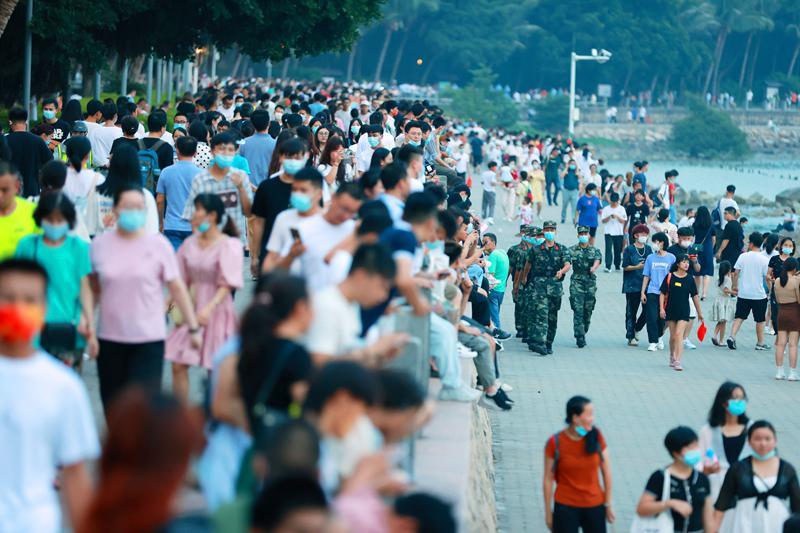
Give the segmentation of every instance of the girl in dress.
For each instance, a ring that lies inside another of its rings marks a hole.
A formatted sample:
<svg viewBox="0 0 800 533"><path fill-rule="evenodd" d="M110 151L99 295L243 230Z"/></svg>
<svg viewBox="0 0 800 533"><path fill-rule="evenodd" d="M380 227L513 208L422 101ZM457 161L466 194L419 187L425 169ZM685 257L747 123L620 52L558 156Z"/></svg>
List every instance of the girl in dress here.
<svg viewBox="0 0 800 533"><path fill-rule="evenodd" d="M715 523L717 527L711 530L727 533L769 533L781 531L784 522L789 518L790 514L800 511L800 486L796 472L792 465L778 457L776 432L773 425L763 419L752 424L748 431L748 441L752 450L752 455L735 464L728 470L715 505ZM732 510L732 515L726 520L724 529L719 529L725 511Z"/></svg>
<svg viewBox="0 0 800 533"><path fill-rule="evenodd" d="M684 333L690 319L690 299L694 303L698 320L702 322L703 318L697 289L693 277L688 273L690 262L687 255L679 255L672 267L672 272L662 281L660 300L661 318L666 321L670 334L670 361L669 366L676 371L682 371L681 357L684 345Z"/></svg>
<svg viewBox="0 0 800 533"><path fill-rule="evenodd" d="M775 356L777 371L775 379L779 380L786 379L790 381L798 381L798 375L796 370L798 354L798 340L800 336L800 277L797 276L798 262L794 257L788 257L783 264L779 277L774 281L772 294L777 304L777 337L775 345ZM790 371L787 379L784 368L784 353L788 343Z"/></svg>
<svg viewBox="0 0 800 533"><path fill-rule="evenodd" d="M717 293L711 309L710 320L717 322L711 340L715 346L723 346L722 341L725 337L727 323L733 321L735 312L736 300L734 293L732 291L732 267L730 262L724 260L719 263L718 270L718 274Z"/></svg>
<svg viewBox="0 0 800 533"><path fill-rule="evenodd" d="M243 252L237 229L229 217L221 229L225 208L219 195L204 193L194 199L195 210L192 222L195 233L184 241L177 253L178 264L181 276L190 289L198 322L202 328L202 347L198 350L191 346L187 325L180 325L171 332L166 341L166 359L172 362L174 395L185 401L189 399L188 366L200 366L211 370L213 355L226 340L236 332L237 324L232 291L243 286Z"/></svg>

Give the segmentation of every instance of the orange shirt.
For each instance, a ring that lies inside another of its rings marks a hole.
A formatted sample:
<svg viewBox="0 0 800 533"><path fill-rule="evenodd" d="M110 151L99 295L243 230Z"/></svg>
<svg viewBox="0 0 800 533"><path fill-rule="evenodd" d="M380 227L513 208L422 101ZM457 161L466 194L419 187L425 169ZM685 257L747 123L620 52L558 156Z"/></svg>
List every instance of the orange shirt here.
<svg viewBox="0 0 800 533"><path fill-rule="evenodd" d="M556 483L555 502L564 505L583 508L600 506L605 503L604 491L601 485L599 469L601 464L600 453L594 453L590 454L585 451L585 443L584 438L576 441L569 437L565 431L560 431L558 438L559 457L556 466L555 479ZM545 452L547 457L555 458L555 437L551 436L546 443ZM601 451L606 449L606 443L604 437L598 430L598 439Z"/></svg>

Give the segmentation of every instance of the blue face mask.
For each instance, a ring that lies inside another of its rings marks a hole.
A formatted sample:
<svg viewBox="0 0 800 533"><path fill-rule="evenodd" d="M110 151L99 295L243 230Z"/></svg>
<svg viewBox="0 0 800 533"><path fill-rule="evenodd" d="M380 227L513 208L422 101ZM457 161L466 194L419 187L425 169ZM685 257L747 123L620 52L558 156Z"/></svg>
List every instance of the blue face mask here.
<svg viewBox="0 0 800 533"><path fill-rule="evenodd" d="M467 227L467 234L471 234L474 230L474 225L471 223L469 223Z"/></svg>
<svg viewBox="0 0 800 533"><path fill-rule="evenodd" d="M763 455L759 454L754 451L752 452L752 456L757 459L763 461L769 460L777 455L777 452L774 448L773 450Z"/></svg>
<svg viewBox="0 0 800 533"><path fill-rule="evenodd" d="M537 237L533 239L533 243L534 245L539 246L543 244L545 240L545 239L541 237Z"/></svg>
<svg viewBox="0 0 800 533"><path fill-rule="evenodd" d="M298 172L304 167L306 162L305 160L289 159L285 159L282 164L283 171L287 174L293 176Z"/></svg>
<svg viewBox="0 0 800 533"><path fill-rule="evenodd" d="M423 243L426 249L431 252L444 251L444 241L439 240L437 241Z"/></svg>
<svg viewBox="0 0 800 533"><path fill-rule="evenodd" d="M409 140L408 143L410 145L415 147L419 147L421 143L418 141Z"/></svg>
<svg viewBox="0 0 800 533"><path fill-rule="evenodd" d="M143 228L146 222L146 210L131 209L119 210L118 220L117 223L119 228L126 232L131 233L135 232Z"/></svg>
<svg viewBox="0 0 800 533"><path fill-rule="evenodd" d="M546 240L553 241L555 237L555 233L553 232L544 232L544 237Z"/></svg>
<svg viewBox="0 0 800 533"><path fill-rule="evenodd" d="M352 134L357 135L360 130L361 127L356 125L352 126L351 126L350 130Z"/></svg>
<svg viewBox="0 0 800 533"><path fill-rule="evenodd" d="M693 449L686 452L682 455L682 459L684 463L688 466L693 467L699 463L702 459L702 452L698 449Z"/></svg>
<svg viewBox="0 0 800 533"><path fill-rule="evenodd" d="M728 404L726 409L731 415L738 416L742 415L746 410L747 401L744 399L729 399Z"/></svg>
<svg viewBox="0 0 800 533"><path fill-rule="evenodd" d="M230 155L214 155L214 163L219 167L224 169L230 167L233 162L234 156Z"/></svg>
<svg viewBox="0 0 800 533"><path fill-rule="evenodd" d="M299 212L304 213L308 211L313 207L313 203L311 198L305 194L296 192L292 192L290 196L290 206L295 209Z"/></svg>
<svg viewBox="0 0 800 533"><path fill-rule="evenodd" d="M587 430L582 426L576 426L575 429L576 433L582 438L586 436L590 431L591 430Z"/></svg>
<svg viewBox="0 0 800 533"><path fill-rule="evenodd" d="M781 250L783 254L788 255L792 255L793 251L794 251L793 248L787 248L785 247Z"/></svg>
<svg viewBox="0 0 800 533"><path fill-rule="evenodd" d="M374 137L368 137L368 142L370 146L374 148L375 147L380 143L380 138Z"/></svg>
<svg viewBox="0 0 800 533"><path fill-rule="evenodd" d="M583 244L589 242L589 235L579 235L578 238L578 242Z"/></svg>
<svg viewBox="0 0 800 533"><path fill-rule="evenodd" d="M55 118L56 116L56 112L51 110L43 110L43 116L45 120L51 120Z"/></svg>
<svg viewBox="0 0 800 533"><path fill-rule="evenodd" d="M312 133L315 134L319 130L319 126L313 126L312 129Z"/></svg>
<svg viewBox="0 0 800 533"><path fill-rule="evenodd" d="M45 221L42 221L41 227L43 231L44 235L48 240L55 241L59 241L67 235L69 231L69 227L67 223L56 224L52 224Z"/></svg>
<svg viewBox="0 0 800 533"><path fill-rule="evenodd" d="M204 233L208 231L209 230L211 226L210 222L206 221L203 221L203 222L199 224L197 228L200 233Z"/></svg>

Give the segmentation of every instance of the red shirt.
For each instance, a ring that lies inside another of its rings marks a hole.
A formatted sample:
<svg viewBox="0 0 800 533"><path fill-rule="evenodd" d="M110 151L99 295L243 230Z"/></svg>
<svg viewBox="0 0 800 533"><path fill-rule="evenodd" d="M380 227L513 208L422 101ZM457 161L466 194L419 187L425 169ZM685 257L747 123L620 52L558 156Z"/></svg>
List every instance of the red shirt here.
<svg viewBox="0 0 800 533"><path fill-rule="evenodd" d="M590 454L585 451L585 439L574 440L562 430L558 435L559 458L555 467L555 480L557 485L555 492L555 502L564 505L584 508L601 506L605 501L604 490L601 485L599 471L601 463L600 452ZM546 443L545 452L547 457L555 458L555 436L551 436ZM598 431L598 439L601 452L606 449L606 443L602 433Z"/></svg>

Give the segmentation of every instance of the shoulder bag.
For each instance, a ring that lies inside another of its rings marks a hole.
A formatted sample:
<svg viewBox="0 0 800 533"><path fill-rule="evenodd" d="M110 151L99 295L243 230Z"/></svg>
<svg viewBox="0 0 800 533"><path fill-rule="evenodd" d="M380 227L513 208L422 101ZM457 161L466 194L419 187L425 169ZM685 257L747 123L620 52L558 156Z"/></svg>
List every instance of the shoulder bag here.
<svg viewBox="0 0 800 533"><path fill-rule="evenodd" d="M656 515L643 517L635 513L629 533L673 533L674 529L674 522L670 511L668 509ZM670 475L667 467L663 471L664 480L662 490L661 501L667 501L670 497ZM688 525L688 518L686 522Z"/></svg>

